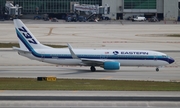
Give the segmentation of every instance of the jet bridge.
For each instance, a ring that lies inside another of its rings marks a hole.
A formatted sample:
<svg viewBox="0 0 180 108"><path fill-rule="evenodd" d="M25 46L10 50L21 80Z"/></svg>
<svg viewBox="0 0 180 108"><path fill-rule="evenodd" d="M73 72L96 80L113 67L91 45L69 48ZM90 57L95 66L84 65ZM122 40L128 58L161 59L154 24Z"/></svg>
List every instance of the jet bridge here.
<svg viewBox="0 0 180 108"><path fill-rule="evenodd" d="M95 5L83 4L76 3L73 5L74 9L74 13L83 12L87 15L89 15L85 17L87 17L87 20L91 18L92 16L96 15L100 15L105 14L103 15L109 14L110 10L110 8L108 4L107 4L104 6Z"/></svg>
<svg viewBox="0 0 180 108"><path fill-rule="evenodd" d="M17 4L15 6L13 5L13 1L6 1L5 8L5 14L4 12L5 15L13 18L18 16L22 15L21 12L22 7Z"/></svg>

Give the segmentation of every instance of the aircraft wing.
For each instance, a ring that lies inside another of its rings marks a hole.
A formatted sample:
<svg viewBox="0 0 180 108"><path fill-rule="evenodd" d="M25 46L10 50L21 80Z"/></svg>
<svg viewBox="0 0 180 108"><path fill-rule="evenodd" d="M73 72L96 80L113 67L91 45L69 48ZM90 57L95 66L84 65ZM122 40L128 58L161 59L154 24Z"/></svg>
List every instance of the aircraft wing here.
<svg viewBox="0 0 180 108"><path fill-rule="evenodd" d="M104 61L100 60L92 59L87 59L81 58L82 63L85 65L92 66L93 65L94 66L98 66L103 65Z"/></svg>
<svg viewBox="0 0 180 108"><path fill-rule="evenodd" d="M98 59L90 59L82 58L78 58L78 56L74 53L73 49L69 43L68 46L70 52L73 59L80 59L82 61L82 65L91 66L99 66L104 64L104 62L108 61L106 60ZM112 60L108 60L109 61L114 61Z"/></svg>
<svg viewBox="0 0 180 108"><path fill-rule="evenodd" d="M89 59L81 58L81 60L84 65L93 66L99 66L105 64L103 63L108 61L111 62L111 61L114 62L114 60L98 59Z"/></svg>

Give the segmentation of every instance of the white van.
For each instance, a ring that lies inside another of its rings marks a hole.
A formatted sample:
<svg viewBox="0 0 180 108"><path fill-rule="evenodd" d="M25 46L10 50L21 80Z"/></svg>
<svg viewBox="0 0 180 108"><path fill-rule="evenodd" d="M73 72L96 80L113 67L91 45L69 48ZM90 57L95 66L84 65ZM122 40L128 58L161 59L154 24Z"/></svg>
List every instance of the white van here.
<svg viewBox="0 0 180 108"><path fill-rule="evenodd" d="M146 21L146 18L141 16L138 16L134 18L133 17L132 21Z"/></svg>

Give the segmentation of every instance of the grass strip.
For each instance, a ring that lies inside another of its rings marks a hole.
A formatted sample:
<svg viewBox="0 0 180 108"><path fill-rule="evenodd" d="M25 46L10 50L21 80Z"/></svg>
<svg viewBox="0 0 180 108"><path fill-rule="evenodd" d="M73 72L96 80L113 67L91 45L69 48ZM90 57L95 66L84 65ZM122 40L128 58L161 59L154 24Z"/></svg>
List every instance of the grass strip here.
<svg viewBox="0 0 180 108"><path fill-rule="evenodd" d="M81 90L85 91L83 90L103 91L180 91L180 83L178 82L163 82L145 81L133 81L115 80L98 80L80 79L56 79L58 80L54 82L42 81L38 81L34 78L35 79L31 78L0 78L0 90Z"/></svg>
<svg viewBox="0 0 180 108"><path fill-rule="evenodd" d="M14 46L15 47L19 47L19 44L17 43L0 43L0 48L12 48ZM64 48L68 46L62 45L53 45L45 44L45 45L55 48Z"/></svg>
<svg viewBox="0 0 180 108"><path fill-rule="evenodd" d="M170 35L166 35L169 37L180 37L180 34L172 34Z"/></svg>

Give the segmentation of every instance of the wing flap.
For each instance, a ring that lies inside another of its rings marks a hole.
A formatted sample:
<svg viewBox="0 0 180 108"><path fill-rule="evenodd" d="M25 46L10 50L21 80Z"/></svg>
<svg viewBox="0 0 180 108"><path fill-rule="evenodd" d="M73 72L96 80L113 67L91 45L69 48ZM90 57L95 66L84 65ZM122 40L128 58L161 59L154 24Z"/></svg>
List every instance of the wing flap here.
<svg viewBox="0 0 180 108"><path fill-rule="evenodd" d="M91 59L87 59L81 58L83 64L91 66L99 66L104 64L104 60Z"/></svg>

